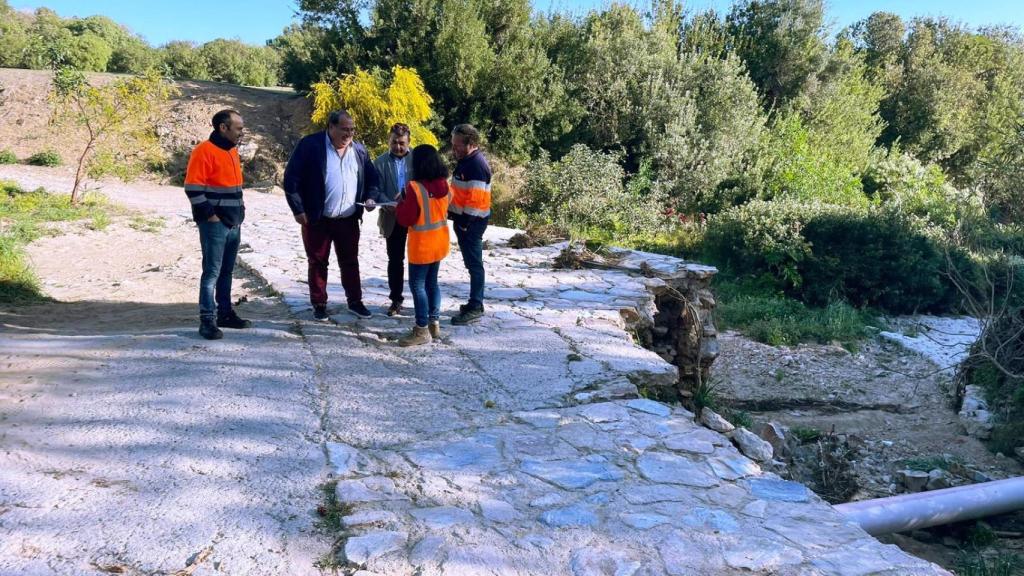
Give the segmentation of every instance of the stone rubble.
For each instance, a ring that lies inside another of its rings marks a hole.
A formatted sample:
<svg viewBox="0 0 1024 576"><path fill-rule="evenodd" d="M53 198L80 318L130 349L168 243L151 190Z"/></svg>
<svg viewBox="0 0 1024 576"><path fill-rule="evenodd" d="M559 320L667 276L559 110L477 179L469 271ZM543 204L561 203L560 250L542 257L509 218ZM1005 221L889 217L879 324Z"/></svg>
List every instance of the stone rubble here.
<svg viewBox="0 0 1024 576"><path fill-rule="evenodd" d="M742 453L754 460L760 462L771 462L774 452L771 444L756 435L745 428L741 427L733 431L731 437L736 443Z"/></svg>

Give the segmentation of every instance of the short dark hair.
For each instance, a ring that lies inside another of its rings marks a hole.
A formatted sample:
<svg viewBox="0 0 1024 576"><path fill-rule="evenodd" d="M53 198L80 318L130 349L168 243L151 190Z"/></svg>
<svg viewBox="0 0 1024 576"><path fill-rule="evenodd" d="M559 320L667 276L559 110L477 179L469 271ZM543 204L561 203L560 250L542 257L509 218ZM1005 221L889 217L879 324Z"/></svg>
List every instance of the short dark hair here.
<svg viewBox="0 0 1024 576"><path fill-rule="evenodd" d="M240 116L240 113L232 109L225 109L217 112L212 119L212 125L215 130L219 130L220 125L223 124L230 126L231 122L231 115Z"/></svg>
<svg viewBox="0 0 1024 576"><path fill-rule="evenodd" d="M449 177L449 170L444 160L433 145L426 144L422 144L412 149L412 166L415 179L423 181L438 179L445 179Z"/></svg>
<svg viewBox="0 0 1024 576"><path fill-rule="evenodd" d="M457 125L453 128L452 133L453 136L459 136L463 138L466 144L480 147L481 137L480 132L471 124L466 123Z"/></svg>
<svg viewBox="0 0 1024 576"><path fill-rule="evenodd" d="M395 123L390 129L389 133L394 135L398 137L406 136L410 136L410 129L408 125L403 123Z"/></svg>
<svg viewBox="0 0 1024 576"><path fill-rule="evenodd" d="M339 124L342 118L348 118L354 120L350 114L345 110L338 110L330 112L328 119L328 124L335 126Z"/></svg>

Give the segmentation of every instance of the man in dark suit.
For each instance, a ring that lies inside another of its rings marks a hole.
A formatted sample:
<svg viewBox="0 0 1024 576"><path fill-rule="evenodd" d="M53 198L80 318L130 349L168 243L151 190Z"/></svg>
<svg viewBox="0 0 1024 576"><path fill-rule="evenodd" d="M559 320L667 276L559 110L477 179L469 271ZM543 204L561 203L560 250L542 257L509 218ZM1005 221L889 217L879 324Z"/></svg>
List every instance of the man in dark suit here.
<svg viewBox="0 0 1024 576"><path fill-rule="evenodd" d="M360 318L368 318L372 315L363 303L358 260L358 246L363 208L372 210L378 198L379 175L362 143L354 141L355 123L346 111L336 111L329 114L327 130L304 137L297 145L287 165L284 176L284 188L287 201L297 223L301 224L303 241L308 261L308 280L310 299L316 320L327 321L327 274L332 244L340 266L342 285L345 291L349 311Z"/></svg>
<svg viewBox="0 0 1024 576"><path fill-rule="evenodd" d="M410 149L410 129L406 124L397 123L391 127L388 137L389 150L375 159L374 164L380 175L380 202L399 202L403 198L406 184L414 179ZM406 243L408 228L396 223L395 208L391 206L382 206L378 218L378 226L382 235L385 239L388 259L388 280L391 304L387 311L388 317L400 314L403 301L404 274Z"/></svg>

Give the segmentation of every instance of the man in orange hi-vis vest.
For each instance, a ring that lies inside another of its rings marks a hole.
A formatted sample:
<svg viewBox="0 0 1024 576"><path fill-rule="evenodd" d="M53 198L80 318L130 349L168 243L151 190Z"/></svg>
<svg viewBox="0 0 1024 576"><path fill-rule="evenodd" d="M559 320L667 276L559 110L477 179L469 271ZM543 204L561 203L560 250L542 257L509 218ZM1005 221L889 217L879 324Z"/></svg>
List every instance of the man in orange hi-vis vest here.
<svg viewBox="0 0 1024 576"><path fill-rule="evenodd" d="M491 168L480 149L481 137L477 129L469 124L459 124L452 130L451 139L452 151L457 161L451 180L452 198L449 208L464 264L470 275L470 290L467 304L460 306L460 313L451 319L454 325L464 325L479 319L484 313L484 297L485 275L483 256L483 236L489 222L491 202Z"/></svg>
<svg viewBox="0 0 1024 576"><path fill-rule="evenodd" d="M252 326L250 322L239 317L232 307L231 293L232 275L240 242L240 230L245 212L242 197L243 179L237 147L245 130L242 116L234 110L222 110L214 115L212 120L213 130L208 140L202 142L192 151L188 165L184 188L191 204L193 217L198 226L202 256L202 272L199 289L200 335L207 339L219 339L224 336L220 328L244 329Z"/></svg>

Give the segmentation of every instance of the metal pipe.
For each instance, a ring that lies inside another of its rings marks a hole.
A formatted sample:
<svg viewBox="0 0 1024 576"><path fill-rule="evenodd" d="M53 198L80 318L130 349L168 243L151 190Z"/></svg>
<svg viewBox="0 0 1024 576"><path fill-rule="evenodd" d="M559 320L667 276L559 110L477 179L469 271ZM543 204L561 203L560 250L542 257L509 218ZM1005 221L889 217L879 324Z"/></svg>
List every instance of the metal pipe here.
<svg viewBox="0 0 1024 576"><path fill-rule="evenodd" d="M1024 476L1007 479L925 492L840 504L833 507L871 535L878 535L906 531L996 515L1024 508Z"/></svg>

